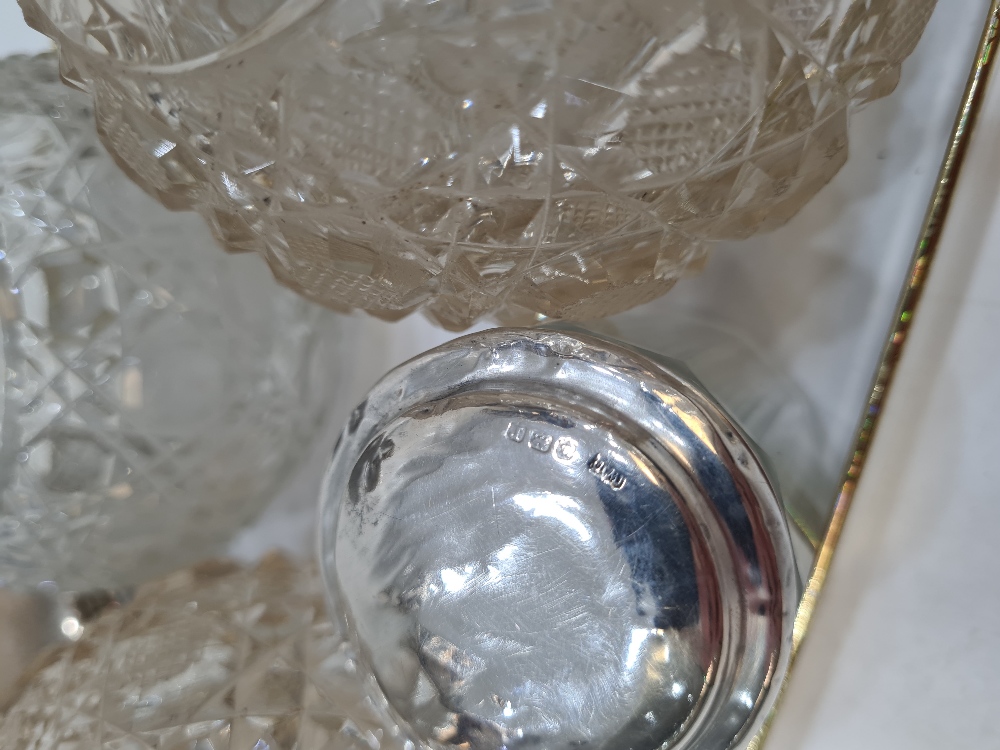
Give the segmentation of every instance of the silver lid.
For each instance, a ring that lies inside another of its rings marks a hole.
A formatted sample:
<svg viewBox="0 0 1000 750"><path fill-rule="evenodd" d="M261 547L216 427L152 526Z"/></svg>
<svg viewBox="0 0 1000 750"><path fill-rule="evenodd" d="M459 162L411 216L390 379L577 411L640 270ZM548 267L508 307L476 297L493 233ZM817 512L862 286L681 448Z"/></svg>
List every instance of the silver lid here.
<svg viewBox="0 0 1000 750"><path fill-rule="evenodd" d="M367 669L403 726L424 744L486 750L532 746L549 750L580 748L728 748L748 739L766 714L788 663L798 584L788 530L776 492L750 442L694 381L629 348L586 335L542 330L496 329L455 340L402 365L376 385L345 428L324 484L321 526L323 568L333 608L346 622Z"/></svg>

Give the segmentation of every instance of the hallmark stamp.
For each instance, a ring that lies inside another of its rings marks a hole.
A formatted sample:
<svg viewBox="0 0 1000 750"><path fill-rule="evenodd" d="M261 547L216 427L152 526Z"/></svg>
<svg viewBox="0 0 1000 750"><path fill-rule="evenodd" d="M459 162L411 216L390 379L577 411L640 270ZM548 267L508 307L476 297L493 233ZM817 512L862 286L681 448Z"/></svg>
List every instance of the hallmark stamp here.
<svg viewBox="0 0 1000 750"><path fill-rule="evenodd" d="M616 491L623 489L627 483L627 479L622 472L612 466L608 460L599 453L588 461L587 469L603 483L609 486Z"/></svg>
<svg viewBox="0 0 1000 750"><path fill-rule="evenodd" d="M505 432L505 437L509 440L516 443L522 443L527 433L526 427L520 426L515 426L514 423L510 423Z"/></svg>
<svg viewBox="0 0 1000 750"><path fill-rule="evenodd" d="M571 457L575 443L571 438L562 438L556 439L553 435L510 422L504 433L505 437L512 442L520 444L524 443L530 448L540 453L550 453L555 445L556 451L556 457L563 461Z"/></svg>
<svg viewBox="0 0 1000 750"><path fill-rule="evenodd" d="M552 446L554 441L553 436L543 433L532 431L529 436L528 441L529 447L541 453L548 453Z"/></svg>
<svg viewBox="0 0 1000 750"><path fill-rule="evenodd" d="M579 452L577 446L577 442L572 438L563 436L557 439L554 444L552 453L556 459L565 463L569 463L576 460L579 456Z"/></svg>

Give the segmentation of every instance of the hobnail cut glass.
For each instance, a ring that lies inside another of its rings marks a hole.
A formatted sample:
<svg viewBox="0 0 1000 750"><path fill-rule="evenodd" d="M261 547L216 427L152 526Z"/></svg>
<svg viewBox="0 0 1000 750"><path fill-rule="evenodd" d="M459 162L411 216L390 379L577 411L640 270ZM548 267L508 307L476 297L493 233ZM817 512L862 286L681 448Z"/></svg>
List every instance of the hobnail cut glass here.
<svg viewBox="0 0 1000 750"><path fill-rule="evenodd" d="M847 119L853 107L890 93L933 8L934 0L510 0L495 2L372 0L19 0L29 23L58 42L65 79L92 92L101 137L130 175L169 206L199 209L226 247L261 252L279 279L314 300L394 319L420 308L445 327L459 330L484 315L519 323L537 317L586 319L615 313L659 296L703 257L706 241L741 237L785 222L836 173L847 157Z"/></svg>
<svg viewBox="0 0 1000 750"><path fill-rule="evenodd" d="M129 181L102 149L94 129L90 98L59 83L55 57L11 58L0 64L0 373L0 585L27 586L49 579L68 589L127 586L212 554L266 505L308 452L336 395L337 372L325 334L345 331L336 317L275 284L257 257L236 258L220 251L197 215L167 212Z"/></svg>
<svg viewBox="0 0 1000 750"><path fill-rule="evenodd" d="M227 563L207 563L140 587L135 600L125 607L107 610L84 628L83 638L56 651L25 680L25 688L0 725L0 746L10 750L120 750L124 748L316 750L413 750L413 745L390 723L380 706L367 697L355 673L355 652L325 614L318 575L311 569L297 568L281 557L266 557L253 571Z"/></svg>

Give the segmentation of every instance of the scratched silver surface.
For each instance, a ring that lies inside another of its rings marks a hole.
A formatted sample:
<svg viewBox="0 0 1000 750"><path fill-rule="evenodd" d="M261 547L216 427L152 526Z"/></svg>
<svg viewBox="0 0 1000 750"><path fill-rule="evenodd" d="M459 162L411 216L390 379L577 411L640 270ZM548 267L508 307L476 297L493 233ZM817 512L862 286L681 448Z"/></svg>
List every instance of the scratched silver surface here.
<svg viewBox="0 0 1000 750"><path fill-rule="evenodd" d="M723 750L749 738L770 705L787 664L798 585L788 532L774 487L740 429L691 381L624 347L585 335L543 330L497 329L455 340L386 375L352 417L333 456L323 493L321 529L323 564L328 590L359 648L362 672L417 742L432 747L642 750L661 747Z"/></svg>

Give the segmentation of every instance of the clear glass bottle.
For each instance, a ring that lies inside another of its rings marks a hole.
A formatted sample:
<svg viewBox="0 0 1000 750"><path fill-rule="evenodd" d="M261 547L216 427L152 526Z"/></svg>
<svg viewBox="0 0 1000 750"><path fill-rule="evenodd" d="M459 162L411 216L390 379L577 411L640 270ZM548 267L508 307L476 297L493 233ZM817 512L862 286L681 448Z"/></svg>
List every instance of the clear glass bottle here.
<svg viewBox="0 0 1000 750"><path fill-rule="evenodd" d="M89 97L61 84L54 54L34 58L16 57L0 62L0 470L0 585L31 586L46 580L73 590L130 586L224 550L227 541L265 507L310 454L337 400L347 360L336 356L336 341L346 339L352 323L305 301L275 284L257 257L223 254L198 215L168 212L129 181L99 144Z"/></svg>

